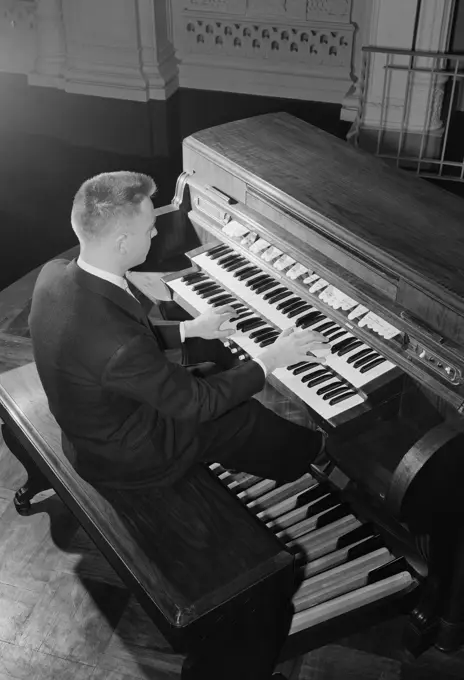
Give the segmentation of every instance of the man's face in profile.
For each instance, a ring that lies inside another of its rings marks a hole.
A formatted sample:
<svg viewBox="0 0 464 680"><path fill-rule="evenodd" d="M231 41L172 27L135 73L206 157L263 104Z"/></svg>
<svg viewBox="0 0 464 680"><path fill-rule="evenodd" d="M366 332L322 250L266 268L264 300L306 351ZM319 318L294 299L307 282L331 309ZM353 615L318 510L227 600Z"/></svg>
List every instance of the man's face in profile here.
<svg viewBox="0 0 464 680"><path fill-rule="evenodd" d="M151 243L151 239L157 234L157 230L155 226L155 211L151 199L147 197L141 202L139 211L131 220L131 228L127 242L128 250L129 268L142 264L145 260L150 249Z"/></svg>

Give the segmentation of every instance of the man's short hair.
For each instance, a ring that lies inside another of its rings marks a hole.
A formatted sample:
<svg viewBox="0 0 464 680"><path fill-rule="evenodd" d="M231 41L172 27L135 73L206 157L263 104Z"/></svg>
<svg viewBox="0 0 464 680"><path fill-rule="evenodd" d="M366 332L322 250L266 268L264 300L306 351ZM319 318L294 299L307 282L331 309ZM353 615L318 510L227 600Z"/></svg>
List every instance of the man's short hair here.
<svg viewBox="0 0 464 680"><path fill-rule="evenodd" d="M103 173L89 179L83 183L74 198L71 218L72 226L79 239L85 241L95 241L105 237L117 229L121 219L131 217L140 210L140 205L145 198L151 196L156 190L156 185L152 178L144 174L124 171Z"/></svg>

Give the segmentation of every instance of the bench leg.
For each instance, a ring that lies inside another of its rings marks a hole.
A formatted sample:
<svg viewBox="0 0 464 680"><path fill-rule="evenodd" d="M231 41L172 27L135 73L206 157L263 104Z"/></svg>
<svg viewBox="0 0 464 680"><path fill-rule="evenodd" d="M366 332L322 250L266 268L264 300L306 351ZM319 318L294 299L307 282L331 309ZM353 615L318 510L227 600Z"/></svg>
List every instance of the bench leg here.
<svg viewBox="0 0 464 680"><path fill-rule="evenodd" d="M27 515L31 510L31 499L38 493L52 488L50 483L32 460L28 453L15 436L10 428L6 424L2 424L2 433L4 441L8 448L24 467L28 475L27 481L16 493L14 499L14 504L18 513L22 515Z"/></svg>

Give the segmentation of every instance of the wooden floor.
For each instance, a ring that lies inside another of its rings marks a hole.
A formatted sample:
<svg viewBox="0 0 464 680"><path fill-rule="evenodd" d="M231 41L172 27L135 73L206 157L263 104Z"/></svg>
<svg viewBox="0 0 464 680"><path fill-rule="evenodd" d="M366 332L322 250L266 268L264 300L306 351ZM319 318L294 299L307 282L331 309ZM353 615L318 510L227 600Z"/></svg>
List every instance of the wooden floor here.
<svg viewBox="0 0 464 680"><path fill-rule="evenodd" d="M166 642L62 503L51 491L36 497L31 515L23 518L16 513L12 501L14 492L25 479L25 472L0 440L0 680L173 680L180 677L182 657L171 652ZM290 676L294 680L460 680L464 677L464 652L448 657L432 649L415 662L403 658L400 646L403 618L398 618L309 653L297 663Z"/></svg>

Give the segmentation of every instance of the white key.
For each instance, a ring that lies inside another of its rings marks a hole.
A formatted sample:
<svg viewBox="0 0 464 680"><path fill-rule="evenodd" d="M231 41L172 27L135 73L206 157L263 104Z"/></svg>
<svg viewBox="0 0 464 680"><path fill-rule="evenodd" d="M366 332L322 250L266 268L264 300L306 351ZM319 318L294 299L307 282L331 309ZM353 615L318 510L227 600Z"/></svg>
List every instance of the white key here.
<svg viewBox="0 0 464 680"><path fill-rule="evenodd" d="M207 301L199 296L193 289L179 278L168 283L169 287L193 307L200 313L207 311L210 307Z"/></svg>

